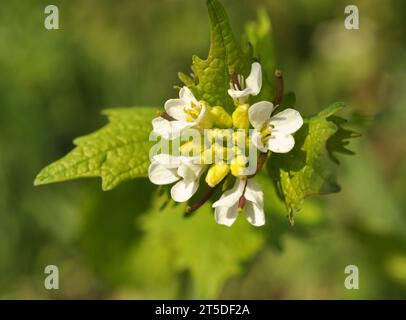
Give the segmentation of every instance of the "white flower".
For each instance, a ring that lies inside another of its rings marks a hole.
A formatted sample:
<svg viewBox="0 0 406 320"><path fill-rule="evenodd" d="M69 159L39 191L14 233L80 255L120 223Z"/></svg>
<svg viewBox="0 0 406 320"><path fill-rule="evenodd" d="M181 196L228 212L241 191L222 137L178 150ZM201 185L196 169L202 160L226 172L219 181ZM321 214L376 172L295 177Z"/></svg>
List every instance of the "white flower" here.
<svg viewBox="0 0 406 320"><path fill-rule="evenodd" d="M153 132L162 137L166 140L172 140L180 136L182 130L194 126L192 125L194 124L180 121L170 121L161 117L158 117L152 120Z"/></svg>
<svg viewBox="0 0 406 320"><path fill-rule="evenodd" d="M150 181L157 185L168 185L177 182L171 189L171 197L177 202L184 202L190 199L196 192L198 188L200 176L201 176L207 166L203 165L194 164L194 159L189 157L177 157L166 154L160 154L155 156L154 156L148 172Z"/></svg>
<svg viewBox="0 0 406 320"><path fill-rule="evenodd" d="M152 122L154 132L166 139L173 139L179 137L182 130L196 126L203 121L207 111L205 104L198 101L187 87L182 87L179 93L179 99L170 99L165 104L165 109L167 114L175 120L170 121L161 117L155 118Z"/></svg>
<svg viewBox="0 0 406 320"><path fill-rule="evenodd" d="M253 226L261 226L265 224L265 218L263 206L263 193L259 185L255 183L252 179L247 180L238 178L233 188L225 192L218 201L213 204L215 211L215 218L217 223L230 226L234 223L237 218L239 210L243 209L247 219ZM243 201L240 200L243 195Z"/></svg>
<svg viewBox="0 0 406 320"><path fill-rule="evenodd" d="M250 95L254 96L258 95L261 90L262 86L262 74L261 65L256 62L252 64L251 72L245 81L242 76L239 76L239 87L236 83L232 83L231 89L228 90L228 94L234 99L239 101L241 103L245 103Z"/></svg>
<svg viewBox="0 0 406 320"><path fill-rule="evenodd" d="M198 101L188 87L183 87L179 92L179 99L172 99L168 100L165 104L165 109L168 114L176 120L186 122L190 122L194 124L198 124L202 119L206 112L206 108L204 104Z"/></svg>
<svg viewBox="0 0 406 320"><path fill-rule="evenodd" d="M252 138L253 143L260 151L265 152L269 150L276 153L287 153L294 147L295 141L292 135L294 133L301 128L303 124L303 120L299 112L293 109L287 109L271 117L274 107L271 102L263 101L255 104L249 108L248 113L250 122L255 129Z"/></svg>

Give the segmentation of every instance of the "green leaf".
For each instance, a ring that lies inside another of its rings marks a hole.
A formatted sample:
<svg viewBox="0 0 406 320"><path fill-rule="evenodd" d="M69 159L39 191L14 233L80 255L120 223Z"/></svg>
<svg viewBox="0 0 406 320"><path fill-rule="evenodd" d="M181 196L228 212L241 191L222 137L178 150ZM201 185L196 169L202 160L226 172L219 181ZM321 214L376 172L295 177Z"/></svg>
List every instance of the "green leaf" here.
<svg viewBox="0 0 406 320"><path fill-rule="evenodd" d="M156 116L156 109L145 107L138 107L136 108L126 108L106 110L103 113L108 116L109 124L103 128L91 134L75 139L74 143L77 147L64 157L43 169L38 175L35 180L34 185L40 185L88 177L102 177L102 190L111 190L124 180L147 176L147 171L149 164L149 151L151 144L149 141L149 135L152 130L151 122L152 118Z"/></svg>
<svg viewBox="0 0 406 320"><path fill-rule="evenodd" d="M245 53L241 49L234 37L229 23L227 15L222 5L216 0L207 0L207 4L211 25L211 45L209 55L207 59L203 60L196 56L193 57L193 63L192 68L193 74L191 78L181 72L179 75L180 80L193 91L195 95L199 100L203 100L214 106L222 106L228 111L232 111L234 106L232 99L227 92L229 88L231 79L230 74L233 72L247 76L250 70L252 59Z"/></svg>
<svg viewBox="0 0 406 320"><path fill-rule="evenodd" d="M161 279L157 270L173 270L175 276L186 273L191 281L187 287L188 291L183 294L190 298L207 299L217 298L226 281L242 272L243 263L248 261L261 249L264 242L264 235L248 223L242 215L231 228L215 224L213 210L208 203L192 216L187 219L183 218L184 206L170 204L162 210L159 201L154 201L154 205L151 209L137 224L141 226L145 235L140 244L134 251L134 268L141 278L149 278L149 288L159 289ZM151 251L158 251L152 256Z"/></svg>
<svg viewBox="0 0 406 320"><path fill-rule="evenodd" d="M245 27L245 37L251 45L253 49L253 54L256 60L257 60L261 63L263 74L263 84L261 92L258 96L252 99L252 102L265 100L268 101L273 101L275 94L275 70L277 67L277 62L273 39L273 33L272 24L269 15L265 9L258 10L257 21L248 22Z"/></svg>
<svg viewBox="0 0 406 320"><path fill-rule="evenodd" d="M289 213L289 217L292 218L293 212L301 209L305 197L312 195L333 193L338 192L340 188L336 181L332 164L327 147L327 141L334 138L340 132L335 120L331 117L345 106L341 103L335 103L315 116L305 120L303 127L296 133L295 138L296 143L294 149L290 152L286 154L272 154L268 162L268 169L275 183L280 196L285 202Z"/></svg>

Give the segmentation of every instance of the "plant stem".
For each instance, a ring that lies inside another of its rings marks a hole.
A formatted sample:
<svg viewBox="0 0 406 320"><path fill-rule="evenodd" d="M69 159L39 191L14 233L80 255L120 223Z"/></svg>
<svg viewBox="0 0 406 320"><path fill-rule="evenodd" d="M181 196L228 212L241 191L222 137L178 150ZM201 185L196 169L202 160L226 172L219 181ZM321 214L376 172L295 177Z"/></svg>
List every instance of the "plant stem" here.
<svg viewBox="0 0 406 320"><path fill-rule="evenodd" d="M284 82L281 70L277 69L275 70L276 84L276 95L274 101L274 103L275 109L279 107L282 102L283 98L284 90Z"/></svg>
<svg viewBox="0 0 406 320"><path fill-rule="evenodd" d="M219 185L219 184L214 187L213 188L209 187L209 190L198 200L193 204L189 206L187 206L185 214L185 217L189 216L197 210L207 202L213 195L217 189Z"/></svg>
<svg viewBox="0 0 406 320"><path fill-rule="evenodd" d="M166 112L162 112L160 115L160 117L161 117L169 121L175 121L176 119L172 117L167 113Z"/></svg>
<svg viewBox="0 0 406 320"><path fill-rule="evenodd" d="M254 177L262 170L263 166L265 163L268 157L269 152L263 153L265 152L261 152L258 158L257 163L257 168L255 172L255 173L250 176L248 176L249 179Z"/></svg>

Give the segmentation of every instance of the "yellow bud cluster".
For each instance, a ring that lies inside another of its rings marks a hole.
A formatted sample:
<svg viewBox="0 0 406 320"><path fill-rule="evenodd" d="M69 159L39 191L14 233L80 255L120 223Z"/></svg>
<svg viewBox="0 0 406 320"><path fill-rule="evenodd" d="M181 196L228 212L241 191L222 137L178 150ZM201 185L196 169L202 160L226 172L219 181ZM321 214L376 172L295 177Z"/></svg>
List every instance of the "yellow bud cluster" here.
<svg viewBox="0 0 406 320"><path fill-rule="evenodd" d="M248 150L250 143L247 131L250 127L248 115L249 104L239 104L231 115L220 106L210 107L203 101L198 104L193 104L189 107L184 109L188 121L196 121L200 116L198 127L205 130L206 137L202 137L201 141L197 143L193 141L186 142L180 148L181 154L187 156L199 156L201 164L211 165L204 180L211 187L215 187L227 177L235 177L244 178L243 170L247 165L247 158L241 146ZM204 114L201 116L203 105L205 108ZM262 133L266 135L267 131ZM241 131L236 129L244 129Z"/></svg>

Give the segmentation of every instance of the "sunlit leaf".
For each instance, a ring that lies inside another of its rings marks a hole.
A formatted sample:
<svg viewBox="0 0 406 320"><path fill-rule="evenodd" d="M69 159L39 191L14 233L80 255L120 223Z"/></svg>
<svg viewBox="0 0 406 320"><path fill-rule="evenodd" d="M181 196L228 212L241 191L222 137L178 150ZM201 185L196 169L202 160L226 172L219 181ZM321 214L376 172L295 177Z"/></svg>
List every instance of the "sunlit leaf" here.
<svg viewBox="0 0 406 320"><path fill-rule="evenodd" d="M296 133L295 138L296 143L294 149L290 152L286 154L272 154L268 162L268 169L277 187L280 196L285 202L291 218L294 211L300 210L304 200L307 196L313 195L334 193L339 191L341 187L337 184L326 142L330 139L335 139L335 135L339 133L337 124L332 116L343 108L345 104L339 103L335 103L315 116L305 120L303 127Z"/></svg>
<svg viewBox="0 0 406 320"><path fill-rule="evenodd" d="M182 73L179 74L180 80L192 90L197 98L206 101L213 106L222 106L229 111L233 110L233 101L227 92L230 86L231 79L230 74L233 72L247 76L250 70L251 58L243 52L241 48L235 39L230 26L227 15L222 5L216 0L207 0L207 5L210 18L211 30L211 45L209 55L207 59L203 60L196 56L193 57L193 63L192 68L193 74L191 78Z"/></svg>
<svg viewBox="0 0 406 320"><path fill-rule="evenodd" d="M35 181L35 185L40 185L87 177L101 177L103 190L108 190L112 189L125 180L147 176L147 170L150 162L148 156L151 145L149 141L149 135L152 129L151 124L151 120L156 114L155 108L127 108L107 110L103 112L109 117L109 124L103 128L93 133L74 140L76 147L71 152L61 159L44 168L38 175Z"/></svg>

